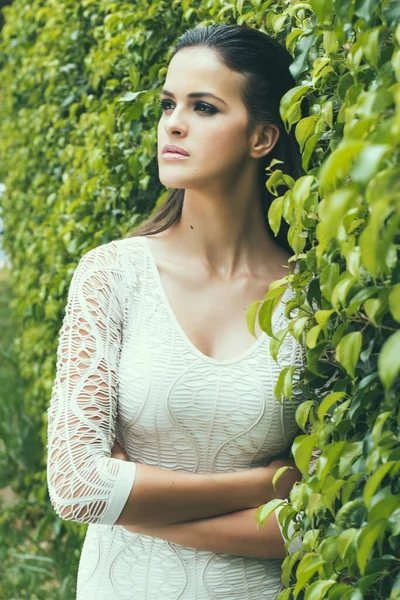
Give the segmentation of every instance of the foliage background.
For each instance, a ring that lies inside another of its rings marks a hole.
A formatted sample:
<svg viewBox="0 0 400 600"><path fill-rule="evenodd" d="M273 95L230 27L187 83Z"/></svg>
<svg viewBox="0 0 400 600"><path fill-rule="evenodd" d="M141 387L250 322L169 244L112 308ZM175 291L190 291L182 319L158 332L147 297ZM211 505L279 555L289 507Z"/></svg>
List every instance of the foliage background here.
<svg viewBox="0 0 400 600"><path fill-rule="evenodd" d="M294 56L292 71L298 85L282 100L281 111L287 127L294 127L302 152L306 176L295 182L285 178L287 192L279 197L285 165L273 164L268 186L276 196L268 216L275 231L282 217L291 225L289 240L301 267L292 282L298 297L287 306L290 326L272 341L276 353L285 334L306 340L307 366L300 380L305 400L296 413L303 432L292 445L295 459L304 476L281 513L284 526L298 514L298 533L304 536L303 549L284 561L283 580L287 587L280 598L355 600L400 597L399 380L400 361L399 174L400 110L400 6L396 0L282 0L197 0L113 2L106 0L32 0L18 0L4 9L0 43L1 114L0 119L0 178L8 188L2 199L6 249L11 259L12 306L16 333L14 349L24 392L20 399L16 391L2 401L1 411L14 427L12 435L1 432L0 481L20 494L20 502L1 511L0 522L5 535L0 543L3 568L0 598L72 600L77 566L86 525L59 520L49 504L46 486L46 413L55 372L57 338L64 311L69 283L80 256L91 248L129 234L166 196L156 174L156 124L160 115L156 100L177 35L199 24L236 23L256 27L278 38ZM274 289L248 312L250 330L258 307L261 328L270 333L270 315L277 297ZM275 393L291 397L293 369L283 370ZM314 445L322 451L315 473L308 474L307 465ZM311 106L309 116L301 119L301 103L306 96ZM266 505L258 511L261 523L275 506ZM303 252L308 237L312 249Z"/></svg>

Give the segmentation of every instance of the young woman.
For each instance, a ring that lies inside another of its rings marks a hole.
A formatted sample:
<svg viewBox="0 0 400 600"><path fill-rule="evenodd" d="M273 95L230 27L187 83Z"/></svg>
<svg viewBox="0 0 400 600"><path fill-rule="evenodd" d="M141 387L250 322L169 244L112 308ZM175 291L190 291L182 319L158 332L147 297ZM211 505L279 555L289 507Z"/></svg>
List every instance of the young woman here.
<svg viewBox="0 0 400 600"><path fill-rule="evenodd" d="M301 362L301 348L287 335L279 353L279 365L270 357L270 337L258 329L256 341L247 328L245 314L251 304L264 296L272 282L289 274L289 252L284 229L275 241L266 219L270 199L265 188L265 167L274 157L284 160L286 171L294 177L301 175L298 150L292 135L286 134L279 115L279 99L294 83L289 71L291 55L268 35L247 27L220 25L196 28L182 35L171 59L161 95L162 114L158 126L158 158L160 182L174 190L159 212L130 236L98 247L83 255L73 275L59 340L57 369L48 416L48 484L51 501L60 518L89 524L82 550L78 576L77 600L255 600L275 598L282 588L280 570L285 544L275 514L259 529L254 518L257 507L275 497L286 498L300 473L287 469L274 490L271 480L279 467L292 462L282 458L298 432L291 403L278 404L273 392L280 369ZM288 285L273 313L273 326L277 331L285 325L284 307L293 290Z"/></svg>

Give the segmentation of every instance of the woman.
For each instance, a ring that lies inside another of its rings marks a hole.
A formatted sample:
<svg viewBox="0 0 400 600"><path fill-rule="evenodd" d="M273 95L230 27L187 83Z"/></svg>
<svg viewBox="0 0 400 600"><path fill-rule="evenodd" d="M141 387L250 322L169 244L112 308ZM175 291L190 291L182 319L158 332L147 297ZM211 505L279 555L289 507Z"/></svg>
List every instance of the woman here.
<svg viewBox="0 0 400 600"><path fill-rule="evenodd" d="M279 116L279 99L294 83L289 71L290 54L265 34L247 27L222 25L196 28L182 35L170 62L161 98L162 112L158 127L159 181L174 190L159 212L128 238L116 240L87 252L80 260L70 286L67 309L59 339L57 369L48 416L48 484L51 501L60 518L89 524L80 560L77 596L78 600L134 600L273 599L281 591L280 568L285 553L284 540L275 515L270 516L264 528L256 527L255 508L275 497L285 498L300 475L295 469L285 471L274 490L271 480L279 467L293 462L277 457L289 449L297 430L293 408L287 400L280 406L272 393L281 367L301 361L301 349L288 335L281 347L278 366L269 354L269 337L259 329L256 342L247 329L245 314L252 303L263 298L272 282L287 275L290 253L283 231L275 242L266 219L269 199L265 190L265 168L273 157L283 160L293 178L300 174L298 150L292 136L286 134ZM292 291L287 287L273 313L273 327L277 330L285 325L284 306Z"/></svg>

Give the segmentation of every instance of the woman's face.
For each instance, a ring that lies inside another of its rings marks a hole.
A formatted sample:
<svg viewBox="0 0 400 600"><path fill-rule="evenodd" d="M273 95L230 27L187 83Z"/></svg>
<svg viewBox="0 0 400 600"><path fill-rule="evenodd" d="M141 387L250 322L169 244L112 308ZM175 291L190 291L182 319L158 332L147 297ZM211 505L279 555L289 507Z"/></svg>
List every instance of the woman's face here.
<svg viewBox="0 0 400 600"><path fill-rule="evenodd" d="M181 49L172 59L169 65L164 86L160 98L163 104L163 112L158 124L158 153L159 177L162 184L170 188L191 189L229 185L236 181L249 158L248 115L240 94L244 79L242 74L232 71L221 63L210 48L191 48ZM165 144L176 145L187 152L188 156L182 159L168 160L161 155ZM189 94L203 92L202 97L189 97ZM216 97L205 95L213 93Z"/></svg>

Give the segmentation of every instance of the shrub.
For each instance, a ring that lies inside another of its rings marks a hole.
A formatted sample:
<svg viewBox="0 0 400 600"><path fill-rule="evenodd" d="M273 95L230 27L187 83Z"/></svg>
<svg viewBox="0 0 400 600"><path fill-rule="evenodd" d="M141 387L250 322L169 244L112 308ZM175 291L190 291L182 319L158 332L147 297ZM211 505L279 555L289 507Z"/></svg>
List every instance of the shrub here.
<svg viewBox="0 0 400 600"><path fill-rule="evenodd" d="M43 505L46 499L45 477L46 409L54 376L57 335L64 312L69 281L80 256L90 248L128 234L165 196L155 170L156 123L160 115L155 103L173 43L181 32L198 24L237 23L257 27L279 38L294 55L292 70L298 84L282 100L281 113L288 129L294 127L302 152L305 177L290 183L279 163L272 165L268 185L275 197L268 215L276 232L283 217L290 225L289 241L301 268L293 278L297 297L286 308L291 323L273 341L275 356L285 334L306 342L306 368L300 383L304 401L297 410L297 421L304 433L293 443L293 454L305 479L293 489L288 505L281 511L282 525L297 517L297 535L303 535L303 550L285 560L282 578L288 587L279 598L350 599L400 598L399 553L399 468L400 270L399 266L400 6L395 0L323 0L297 1L201 0L194 8L188 0L154 3L144 0L129 3L53 0L16 1L4 11L5 23L1 33L0 52L3 109L0 124L0 175L8 189L2 200L6 248L13 263L14 312L20 323L16 348L27 389L26 414L42 415L43 461L32 491ZM291 395L293 368L281 372L276 391L277 398ZM268 315L275 299L267 297L263 302L260 326L269 331ZM308 474L307 465L314 445L322 451L314 474ZM22 477L16 487L24 494L32 482ZM310 107L309 116L301 119L301 106L306 97ZM79 524L64 523L65 531L82 531ZM259 511L261 522L272 508L268 504ZM288 190L279 196L283 182Z"/></svg>

